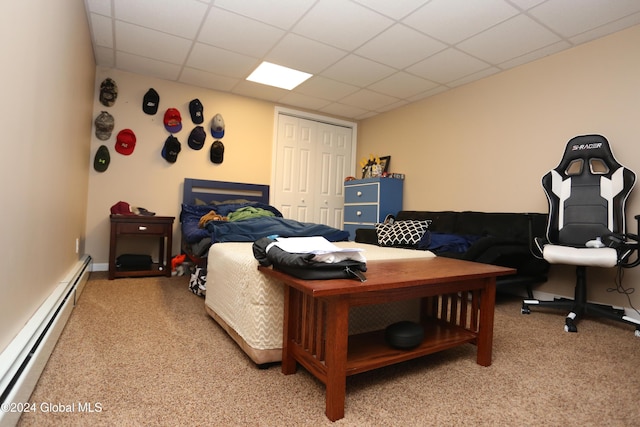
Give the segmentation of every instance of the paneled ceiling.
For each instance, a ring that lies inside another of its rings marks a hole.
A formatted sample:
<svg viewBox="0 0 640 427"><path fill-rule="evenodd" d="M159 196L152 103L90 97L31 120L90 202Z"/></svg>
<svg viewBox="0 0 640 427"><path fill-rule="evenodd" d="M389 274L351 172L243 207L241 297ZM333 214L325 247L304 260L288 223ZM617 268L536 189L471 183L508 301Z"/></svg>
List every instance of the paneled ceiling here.
<svg viewBox="0 0 640 427"><path fill-rule="evenodd" d="M311 110L356 120L372 116L572 47L640 23L640 0L85 0L97 65ZM290 92L244 80L263 60L314 74L311 78Z"/></svg>

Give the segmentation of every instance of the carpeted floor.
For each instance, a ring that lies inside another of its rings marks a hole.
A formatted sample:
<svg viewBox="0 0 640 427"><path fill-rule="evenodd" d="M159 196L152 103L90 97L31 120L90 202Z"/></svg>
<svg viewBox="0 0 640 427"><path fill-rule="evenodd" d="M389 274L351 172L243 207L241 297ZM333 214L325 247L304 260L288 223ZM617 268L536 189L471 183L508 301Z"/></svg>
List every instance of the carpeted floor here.
<svg viewBox="0 0 640 427"><path fill-rule="evenodd" d="M633 328L600 320L581 320L577 335L563 332L563 313L538 310L527 316L520 314L520 301L511 297L498 296L495 320L493 362L489 368L475 364L475 347L470 345L348 378L345 418L332 424L324 415L324 386L301 368L295 375L283 376L278 365L258 370L218 325L205 314L203 299L189 292L186 277L106 280L106 273L93 273L62 335L31 398L37 411L22 415L20 426L117 426L183 425L216 426L481 426L637 426L640 419L640 339L634 337Z"/></svg>

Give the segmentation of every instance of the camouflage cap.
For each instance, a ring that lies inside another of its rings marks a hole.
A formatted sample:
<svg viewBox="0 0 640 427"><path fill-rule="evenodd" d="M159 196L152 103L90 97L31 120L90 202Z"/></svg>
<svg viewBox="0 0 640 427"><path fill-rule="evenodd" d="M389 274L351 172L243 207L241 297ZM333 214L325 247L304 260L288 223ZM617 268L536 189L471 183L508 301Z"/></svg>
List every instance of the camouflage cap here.
<svg viewBox="0 0 640 427"><path fill-rule="evenodd" d="M95 118L95 126L96 128L95 133L97 138L101 140L105 140L109 139L114 128L114 117L104 110Z"/></svg>
<svg viewBox="0 0 640 427"><path fill-rule="evenodd" d="M100 94L99 98L101 103L105 106L110 107L114 104L117 98L118 94L118 88L115 82L111 78L107 78L101 83L100 90Z"/></svg>

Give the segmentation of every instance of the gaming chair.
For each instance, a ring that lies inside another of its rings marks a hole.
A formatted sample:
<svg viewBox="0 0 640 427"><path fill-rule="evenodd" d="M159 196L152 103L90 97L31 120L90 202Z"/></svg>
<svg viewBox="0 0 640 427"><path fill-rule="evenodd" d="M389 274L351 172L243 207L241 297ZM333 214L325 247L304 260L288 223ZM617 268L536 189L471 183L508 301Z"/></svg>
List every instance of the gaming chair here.
<svg viewBox="0 0 640 427"><path fill-rule="evenodd" d="M534 238L536 254L552 264L575 265L577 275L574 299L557 299L553 301L542 301L534 299L524 299L522 307L522 314L530 314L530 306L551 307L571 310L565 321L565 332L577 332L576 321L582 315L601 316L636 326L635 335L640 337L640 321L625 315L623 309L587 302L586 277L586 267L614 267L623 268L634 267L640 264L640 258L630 263L629 258L639 247L638 235L625 234L625 202L635 183L635 173L618 163L612 153L607 139L600 135L584 135L572 138L567 145L559 165L542 177L542 185L548 199L549 213L546 238ZM636 218L640 227L640 214Z"/></svg>

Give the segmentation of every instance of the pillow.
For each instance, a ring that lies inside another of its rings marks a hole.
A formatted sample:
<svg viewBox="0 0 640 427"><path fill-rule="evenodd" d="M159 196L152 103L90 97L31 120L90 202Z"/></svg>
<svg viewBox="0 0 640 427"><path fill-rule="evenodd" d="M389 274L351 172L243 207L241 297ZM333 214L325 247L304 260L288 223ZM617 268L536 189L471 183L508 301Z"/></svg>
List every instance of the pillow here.
<svg viewBox="0 0 640 427"><path fill-rule="evenodd" d="M403 220L390 223L381 223L375 224L378 242L379 246L413 246L417 244L428 229L428 227L431 221L427 220Z"/></svg>

